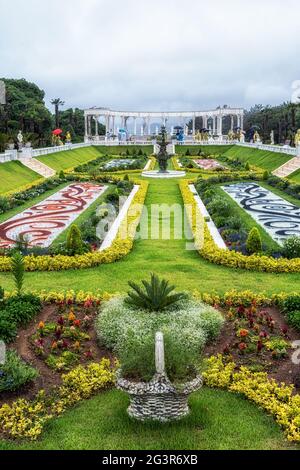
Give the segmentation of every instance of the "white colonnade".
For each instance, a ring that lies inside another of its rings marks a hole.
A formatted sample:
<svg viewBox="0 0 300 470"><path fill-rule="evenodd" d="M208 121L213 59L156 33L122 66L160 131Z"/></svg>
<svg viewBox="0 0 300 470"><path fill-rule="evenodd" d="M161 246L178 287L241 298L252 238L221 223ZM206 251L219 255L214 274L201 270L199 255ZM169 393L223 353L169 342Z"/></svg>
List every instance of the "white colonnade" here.
<svg viewBox="0 0 300 470"><path fill-rule="evenodd" d="M176 120L183 128L186 136L188 134L187 129L187 123L192 122L192 134L195 135L196 129L196 119L202 118L202 128L209 130L211 135L223 137L223 119L229 115L231 119L230 123L232 131L235 127L243 129L244 117L244 110L241 108L236 108L224 107L209 111L175 112L137 112L113 111L107 108L96 107L85 110L85 142L100 140L99 131L99 121L102 119L106 129L106 137L117 136L119 129L125 129L128 133L135 137L141 136L144 137L153 135L157 135L159 127L162 125L167 126L169 120ZM175 129L173 124L170 128Z"/></svg>

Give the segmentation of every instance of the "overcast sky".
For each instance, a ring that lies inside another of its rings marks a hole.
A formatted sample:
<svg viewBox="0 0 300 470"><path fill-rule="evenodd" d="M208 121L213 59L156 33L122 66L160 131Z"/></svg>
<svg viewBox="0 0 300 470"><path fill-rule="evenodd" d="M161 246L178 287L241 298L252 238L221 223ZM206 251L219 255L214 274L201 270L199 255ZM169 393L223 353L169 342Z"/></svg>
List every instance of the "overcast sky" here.
<svg viewBox="0 0 300 470"><path fill-rule="evenodd" d="M47 104L51 98L60 97L66 102L66 107L102 106L120 110L203 110L225 104L247 108L256 103L275 104L291 99L293 81L300 79L299 57L300 53L300 36L299 32L300 0L225 0L138 0L0 0L0 77L25 78L36 83L46 91Z"/></svg>

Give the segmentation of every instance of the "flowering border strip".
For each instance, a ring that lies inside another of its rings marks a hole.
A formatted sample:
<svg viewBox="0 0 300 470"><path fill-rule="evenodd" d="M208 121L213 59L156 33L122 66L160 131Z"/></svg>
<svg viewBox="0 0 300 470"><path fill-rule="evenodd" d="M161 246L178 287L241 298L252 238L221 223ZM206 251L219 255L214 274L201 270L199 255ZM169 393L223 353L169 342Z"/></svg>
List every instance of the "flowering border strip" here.
<svg viewBox="0 0 300 470"><path fill-rule="evenodd" d="M291 260L284 258L276 259L266 256L261 256L255 255L247 256L237 252L227 250L223 250L217 247L212 238L209 232L206 222L203 219L204 227L204 243L198 251L203 258L215 264L222 265L233 268L245 269L251 271L282 273L300 273L300 258L291 259ZM189 188L189 182L185 180L180 182L180 188L183 200L185 205L192 205L193 210L191 211L193 215L188 214L191 228L195 236L195 242L197 242L197 227L195 222L197 219L201 221L201 215L196 202ZM198 247L202 245L196 244Z"/></svg>
<svg viewBox="0 0 300 470"><path fill-rule="evenodd" d="M268 378L267 373L261 372L251 372L248 368L243 366L238 371L234 362L226 362L222 355L210 357L206 363L207 367L203 374L207 386L226 389L228 391L243 394L247 399L251 400L273 416L278 424L282 427L288 440L292 442L300 442L300 394L294 394L294 385L279 384L276 380Z"/></svg>
<svg viewBox="0 0 300 470"><path fill-rule="evenodd" d="M10 405L5 403L0 409L0 428L5 437L15 439L19 438L35 440L40 436L46 423L51 419L62 415L65 411L83 400L91 397L101 390L115 383L115 369L112 365L109 359L102 359L101 363L91 363L87 367L79 366L66 374L62 375L62 385L54 390L48 397L42 389L33 400L18 399Z"/></svg>
<svg viewBox="0 0 300 470"><path fill-rule="evenodd" d="M142 213L142 209L147 192L148 186L148 182L141 182L140 186L138 191L133 199L132 204L139 206L140 210L133 214L130 213L130 206L128 211L129 215L123 219L116 238L110 248L101 252L88 253L81 255L70 256L60 255L53 256L48 255L35 257L31 255L24 258L26 271L58 271L70 269L83 269L114 262L126 256L131 250L133 246L136 231ZM0 257L0 272L7 272L11 271L11 258L7 257ZM125 240L123 236L124 232L128 234Z"/></svg>

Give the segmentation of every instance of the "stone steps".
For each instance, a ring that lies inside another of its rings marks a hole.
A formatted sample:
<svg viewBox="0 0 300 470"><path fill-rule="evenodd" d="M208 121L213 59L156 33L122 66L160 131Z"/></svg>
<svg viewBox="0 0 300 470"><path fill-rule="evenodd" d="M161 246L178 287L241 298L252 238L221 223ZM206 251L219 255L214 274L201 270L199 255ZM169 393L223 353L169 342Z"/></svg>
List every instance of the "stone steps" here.
<svg viewBox="0 0 300 470"><path fill-rule="evenodd" d="M49 178L54 176L56 174L55 170L54 170L43 163L33 158L20 158L20 162L25 166L34 171L45 178Z"/></svg>
<svg viewBox="0 0 300 470"><path fill-rule="evenodd" d="M300 169L300 157L295 157L280 167L275 170L272 174L278 177L283 178L288 176L293 173L297 170Z"/></svg>

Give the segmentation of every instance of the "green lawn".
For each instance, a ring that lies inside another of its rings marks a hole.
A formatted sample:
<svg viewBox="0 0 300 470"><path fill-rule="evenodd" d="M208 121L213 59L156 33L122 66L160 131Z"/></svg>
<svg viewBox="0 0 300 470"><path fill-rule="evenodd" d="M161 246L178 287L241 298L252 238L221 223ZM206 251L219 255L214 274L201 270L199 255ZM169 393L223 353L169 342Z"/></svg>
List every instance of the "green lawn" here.
<svg viewBox="0 0 300 470"><path fill-rule="evenodd" d="M255 148L242 147L238 146L232 146L225 154L228 158L240 159L243 163L249 162L250 165L256 166L271 172L285 163L290 160L292 156L280 153L276 153L268 151L255 149Z"/></svg>
<svg viewBox="0 0 300 470"><path fill-rule="evenodd" d="M39 174L31 170L18 161L5 162L7 163L0 164L0 179L1 183L0 188L0 195L10 191L16 191L23 186L34 182L42 178Z"/></svg>
<svg viewBox="0 0 300 470"><path fill-rule="evenodd" d="M281 153L277 153L261 150L254 148L244 147L236 145L229 146L219 145L212 145L208 146L200 145L194 146L176 146L176 152L178 155L185 154L188 148L192 155L197 155L199 150L203 151L207 155L224 155L227 157L234 159L238 159L244 163L249 162L250 165L256 166L269 171L273 171L291 159L292 156Z"/></svg>
<svg viewBox="0 0 300 470"><path fill-rule="evenodd" d="M57 171L71 169L79 165L86 163L99 157L101 153L98 147L85 147L87 148L74 149L76 150L63 151L51 154L45 156L37 157L37 161L38 160Z"/></svg>
<svg viewBox="0 0 300 470"><path fill-rule="evenodd" d="M273 419L253 404L234 394L223 391L205 388L191 397L190 402L192 414L180 421L169 424L139 423L127 417L128 398L125 394L116 390L104 392L92 399L81 404L58 419L51 421L39 441L35 443L25 443L19 444L0 441L0 450L27 449L42 450L183 450L254 450L297 449L284 439L283 433Z"/></svg>
<svg viewBox="0 0 300 470"><path fill-rule="evenodd" d="M196 289L202 292L209 292L215 290L222 293L234 288L239 290L248 289L259 292L265 291L269 294L282 291L291 292L299 290L300 286L300 274L279 274L256 272L234 269L215 265L202 259L197 252L186 250L186 243L185 239L177 240L149 239L145 240L137 240L131 253L126 257L118 262L80 271L73 270L57 272L35 272L26 274L25 285L27 289L66 290L71 289L96 291L121 292L127 290L127 283L129 279L141 280L152 271L169 279L180 288L192 291ZM182 204L182 200L177 180L149 180L149 190L146 200L146 204L149 209L151 203L159 203L163 202L169 204L177 203ZM13 289L12 275L8 273L0 273L0 285L7 289Z"/></svg>
<svg viewBox="0 0 300 470"><path fill-rule="evenodd" d="M291 182L299 184L300 182L300 169L297 170L288 176L288 178Z"/></svg>
<svg viewBox="0 0 300 470"><path fill-rule="evenodd" d="M128 150L132 155L133 149L137 151L140 149L148 155L153 154L153 146L133 146L128 147L126 146L112 146L108 147L104 146L92 146L78 149L59 152L43 156L37 157L38 160L57 171L72 169L75 167L96 159L102 155L118 156Z"/></svg>

